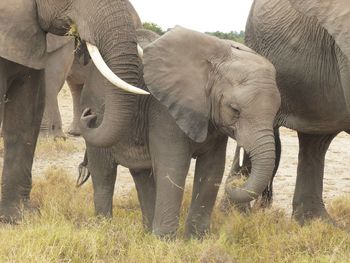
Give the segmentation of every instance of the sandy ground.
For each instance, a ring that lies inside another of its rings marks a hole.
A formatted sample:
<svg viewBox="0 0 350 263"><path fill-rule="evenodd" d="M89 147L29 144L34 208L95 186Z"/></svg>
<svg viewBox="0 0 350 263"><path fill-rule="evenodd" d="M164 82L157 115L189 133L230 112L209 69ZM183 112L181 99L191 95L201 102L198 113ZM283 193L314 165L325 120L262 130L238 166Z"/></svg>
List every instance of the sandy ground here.
<svg viewBox="0 0 350 263"><path fill-rule="evenodd" d="M326 163L324 187L324 197L326 204L331 199L346 194L350 194L350 174L348 171L348 163L350 159L350 139L347 135L342 133L333 141L331 145L326 157ZM296 177L298 149L298 141L296 133L285 128L281 129L282 153L281 163L274 182L274 207L286 209L286 213L290 213ZM43 174L44 170L53 165L64 168L72 173L72 176L77 177L77 167L83 158L83 151L73 152L74 153L61 155L55 160L49 160L45 158L35 158L33 172L34 182L35 184L35 177ZM71 96L66 86L60 94L59 99L60 108L63 122L64 130L67 130L72 119L72 107ZM116 195L127 195L134 186L131 176L126 168L122 167L118 169L118 176L116 190ZM229 172L234 154L235 146L235 142L231 139L228 146L225 177ZM194 167L194 162L192 162L191 167L187 181L187 185L191 183L193 179ZM80 145L84 145L83 138L77 138L69 137L68 140Z"/></svg>

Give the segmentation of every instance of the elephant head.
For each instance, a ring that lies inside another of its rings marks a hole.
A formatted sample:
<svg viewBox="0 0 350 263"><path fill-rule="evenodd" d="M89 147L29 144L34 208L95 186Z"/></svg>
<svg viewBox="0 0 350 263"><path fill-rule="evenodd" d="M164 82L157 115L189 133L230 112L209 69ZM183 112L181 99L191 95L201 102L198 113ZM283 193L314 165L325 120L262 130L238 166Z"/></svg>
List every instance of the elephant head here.
<svg viewBox="0 0 350 263"><path fill-rule="evenodd" d="M231 198L237 202L245 202L254 199L263 191L272 175L275 162L275 148L273 130L274 119L280 105L280 97L275 78L275 70L271 63L245 46L235 42L220 39L180 27L177 27L145 48L144 53L144 77L150 91L162 104L166 106L180 128L194 141L200 143L206 139L209 131L215 128L236 140L238 145L244 148L252 160L252 168L251 175L245 185L241 188L230 188L229 193Z"/></svg>
<svg viewBox="0 0 350 263"><path fill-rule="evenodd" d="M36 69L41 69L45 67L45 63L47 51L46 42L46 36L47 32L59 35L65 35L70 31L87 43L92 53L92 57L98 68L104 70L103 75L108 77L110 81L122 88L141 94L148 93L132 86L140 86L142 77L140 73L141 61L138 56L135 25L139 21L137 14L131 14L135 11L127 0L15 0L7 1L0 1L0 56L17 63ZM114 84L106 82L106 110L105 119L97 129L82 131L87 140L94 138L98 133L101 140L95 144L105 145L115 140L123 132L123 126L128 125L129 119L124 117L132 114L128 110L132 111L132 99L126 99L135 95L114 88ZM114 118L113 112L118 112L119 119ZM106 123L113 124L114 130L111 126L106 127ZM90 74L95 77L98 74Z"/></svg>
<svg viewBox="0 0 350 263"><path fill-rule="evenodd" d="M350 2L347 0L332 0L328 1L322 0L289 0L290 4L297 10L301 13L307 16L311 17L315 17L321 26L325 28L328 32L334 39L337 45L341 50L343 54L347 57L347 60L350 60ZM348 108L350 110L350 90L348 87L344 87L344 93ZM348 80L350 79L350 72L346 72Z"/></svg>

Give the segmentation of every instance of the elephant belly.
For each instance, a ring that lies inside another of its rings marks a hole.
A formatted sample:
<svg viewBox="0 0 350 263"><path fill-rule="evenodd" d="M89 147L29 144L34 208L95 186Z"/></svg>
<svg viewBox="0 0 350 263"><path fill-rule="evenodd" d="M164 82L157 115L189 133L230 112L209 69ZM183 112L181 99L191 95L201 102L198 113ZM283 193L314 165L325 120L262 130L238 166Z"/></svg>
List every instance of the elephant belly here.
<svg viewBox="0 0 350 263"><path fill-rule="evenodd" d="M113 149L114 157L116 161L119 165L121 165L130 169L144 169L151 168L152 166L151 159L147 148L142 146L136 146L134 145L130 146L126 146L121 145L117 146L114 146Z"/></svg>

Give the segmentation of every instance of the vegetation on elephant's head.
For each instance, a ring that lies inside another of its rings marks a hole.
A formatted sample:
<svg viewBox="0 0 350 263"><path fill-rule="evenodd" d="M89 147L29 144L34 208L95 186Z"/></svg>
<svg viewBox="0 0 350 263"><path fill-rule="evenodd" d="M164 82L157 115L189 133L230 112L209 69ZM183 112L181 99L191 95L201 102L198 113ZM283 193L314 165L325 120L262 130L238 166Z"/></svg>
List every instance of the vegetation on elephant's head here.
<svg viewBox="0 0 350 263"><path fill-rule="evenodd" d="M218 38L230 40L242 43L244 44L245 32L243 31L238 32L236 31L230 31L229 33L219 32L221 31L217 31L215 32L206 32L206 34L207 34L218 37Z"/></svg>
<svg viewBox="0 0 350 263"><path fill-rule="evenodd" d="M77 26L75 23L72 23L68 32L67 33L68 36L70 36L74 37L75 41L75 49L78 50L81 44L81 38L80 38Z"/></svg>
<svg viewBox="0 0 350 263"><path fill-rule="evenodd" d="M163 30L160 26L155 23L150 22L147 22L143 23L144 30L145 29L146 29L154 32L158 34L159 35L163 35L166 31Z"/></svg>
<svg viewBox="0 0 350 263"><path fill-rule="evenodd" d="M69 36L79 37L78 28L77 30L77 25L74 23L72 23L69 30L67 34Z"/></svg>

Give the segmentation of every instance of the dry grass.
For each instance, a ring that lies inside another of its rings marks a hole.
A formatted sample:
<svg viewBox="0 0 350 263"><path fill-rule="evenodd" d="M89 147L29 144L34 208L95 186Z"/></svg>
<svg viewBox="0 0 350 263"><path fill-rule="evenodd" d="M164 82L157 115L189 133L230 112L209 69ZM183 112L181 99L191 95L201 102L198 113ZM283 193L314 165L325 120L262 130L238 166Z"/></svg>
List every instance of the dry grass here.
<svg viewBox="0 0 350 263"><path fill-rule="evenodd" d="M95 219L94 215L91 184L89 184L80 189L76 189L71 175L63 170L53 167L46 171L46 177L35 182L32 197L33 202L40 207L41 214L27 215L21 224L17 226L10 226L4 225L0 227L0 262L201 262L205 263L214 262L350 262L349 218L350 212L350 197L345 197L333 202L330 206L330 211L335 219L342 222L347 231L339 229L318 221L312 223L304 227L300 227L294 222L286 217L283 212L274 210L258 211L249 216L240 214L234 211L229 215L224 215L216 210L213 216L212 234L202 241L193 240L187 241L182 238L184 217L181 218L181 227L179 231L179 237L175 241L167 242L158 239L152 235L144 232L141 223L141 216L135 193L122 200L115 200L114 218L110 220ZM189 192L187 192L182 213L185 214L189 201Z"/></svg>
<svg viewBox="0 0 350 263"><path fill-rule="evenodd" d="M36 149L35 156L41 158L39 157L51 158L49 157L57 158L57 155L71 153L84 150L83 149L83 144L75 142L76 141L69 139L71 138L63 139L57 139L53 140L52 138L48 137L49 138L44 137L43 138L39 138Z"/></svg>
<svg viewBox="0 0 350 263"><path fill-rule="evenodd" d="M81 151L86 148L84 148L84 143L81 141L79 142L70 138L64 139L54 139L50 137L39 137L36 148L35 153L35 157L39 157L37 158L43 157L48 158L52 157L53 158L57 158L57 155L71 153L79 151ZM0 156L3 156L4 150L4 146L3 139L1 136L0 141Z"/></svg>

